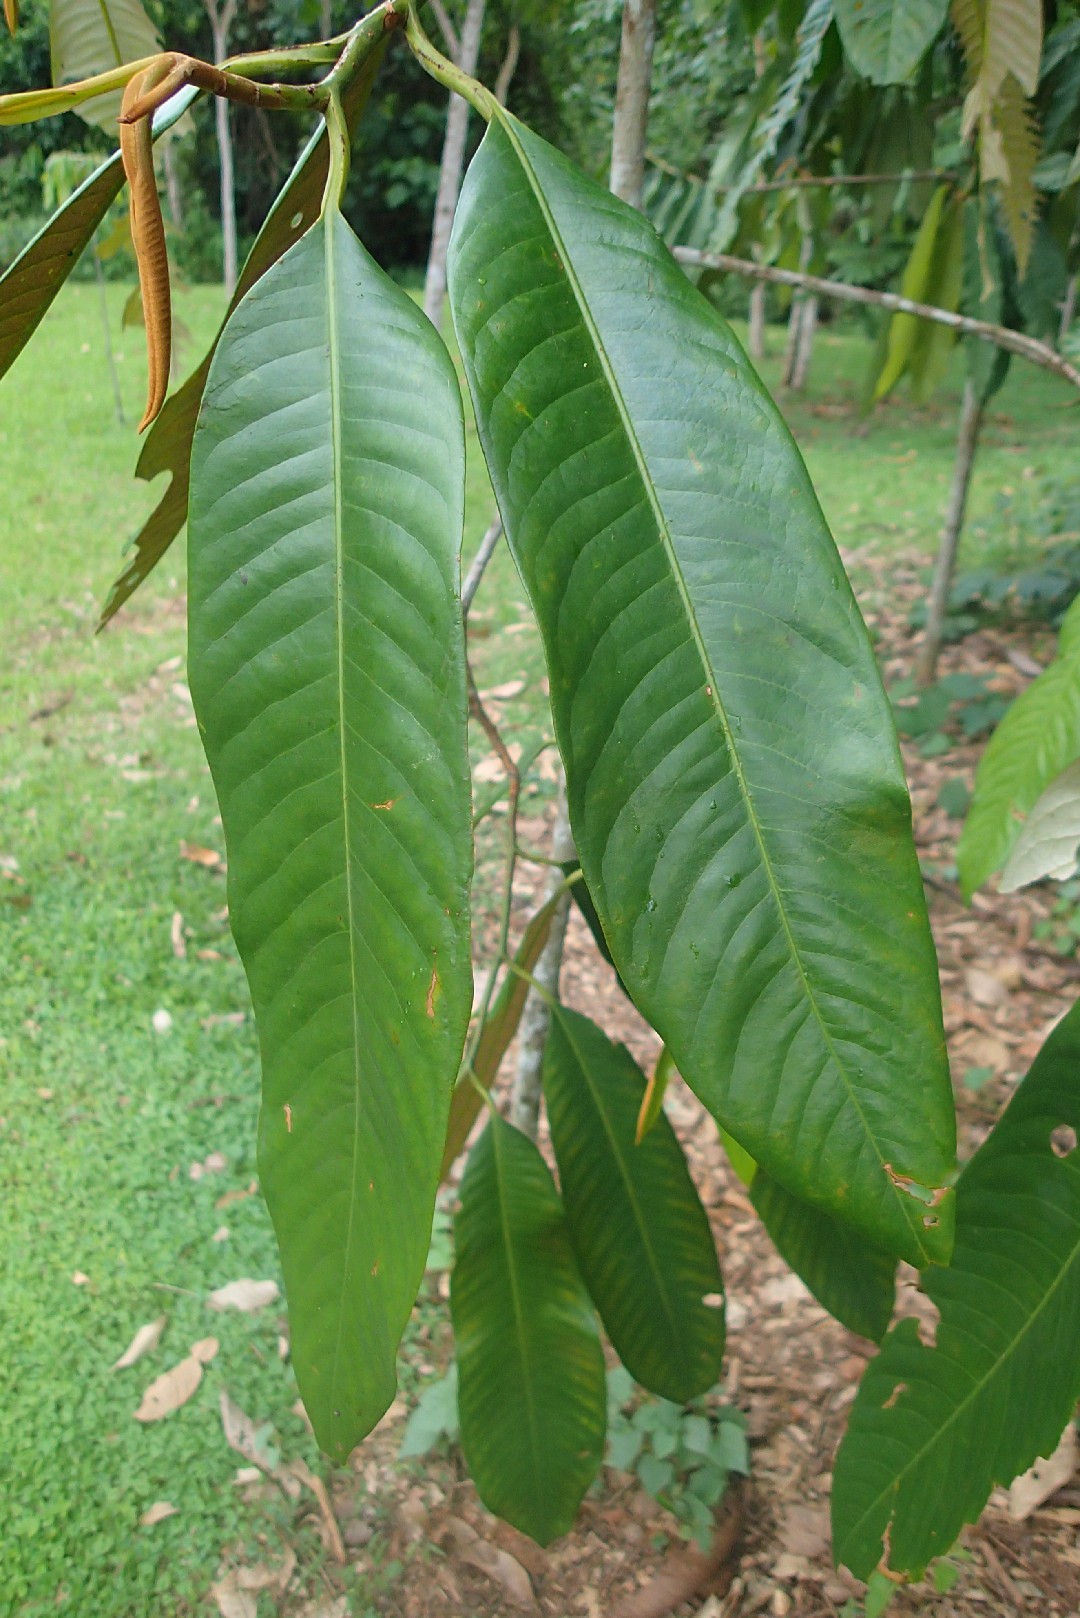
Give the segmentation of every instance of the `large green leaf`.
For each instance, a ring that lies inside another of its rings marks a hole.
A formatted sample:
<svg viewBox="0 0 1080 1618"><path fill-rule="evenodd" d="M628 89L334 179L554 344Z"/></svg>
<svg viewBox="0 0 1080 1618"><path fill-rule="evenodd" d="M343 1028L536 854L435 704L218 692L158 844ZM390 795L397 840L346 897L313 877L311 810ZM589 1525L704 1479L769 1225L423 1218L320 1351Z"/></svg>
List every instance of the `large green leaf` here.
<svg viewBox="0 0 1080 1618"><path fill-rule="evenodd" d="M901 280L901 295L916 302L933 302L930 292L933 278L938 231L949 190L948 185L940 185L935 191L918 230L912 250ZM874 387L874 400L882 399L896 385L911 363L919 333L925 322L912 315L897 313L889 321L885 361Z"/></svg>
<svg viewBox="0 0 1080 1618"><path fill-rule="evenodd" d="M113 585L102 612L99 628L104 627L155 567L187 520L191 446L206 379L226 320L249 289L313 223L318 214L327 175L328 149L325 127L321 124L301 153L286 184L267 217L244 264L230 306L207 355L176 393L168 398L145 438L134 475L148 482L167 472L171 480L157 505L132 540L132 557ZM386 46L380 43L365 62L345 94L343 108L349 129L353 130L367 99Z"/></svg>
<svg viewBox="0 0 1080 1618"><path fill-rule="evenodd" d="M836 19L847 55L855 69L876 84L883 85L903 82L908 78L944 26L948 15L949 0L836 0Z"/></svg>
<svg viewBox="0 0 1080 1618"><path fill-rule="evenodd" d="M542 1156L525 1135L494 1115L468 1158L455 1230L457 1258L451 1281L451 1303L459 1384L458 1401L462 1444L473 1481L486 1506L543 1545L572 1528L578 1505L601 1464L606 1426L606 1385L604 1359L592 1309L573 1258L562 1204Z"/></svg>
<svg viewBox="0 0 1080 1618"><path fill-rule="evenodd" d="M1080 1156L1074 1147L1080 1122L1080 1007L1075 1007L1050 1036L1001 1120L962 1174L958 1185L955 1252L950 1269L929 1271L922 1285L940 1311L935 1347L920 1342L916 1321L905 1319L891 1332L862 1382L834 1468L832 1501L835 1555L859 1577L868 1577L886 1548L892 1569L917 1575L981 1512L995 1484L1006 1485L1040 1456L1050 1456L1080 1394Z"/></svg>
<svg viewBox="0 0 1080 1618"><path fill-rule="evenodd" d="M85 79L131 62L158 54L161 48L158 32L139 0L49 0L49 24L52 78L57 86ZM121 90L95 96L74 109L85 121L114 132L123 94Z"/></svg>
<svg viewBox="0 0 1080 1618"><path fill-rule="evenodd" d="M619 1358L641 1386L676 1403L685 1403L710 1389L719 1377L724 1344L722 1280L711 1230L674 1131L663 1112L638 1146L634 1139L647 1081L625 1046L615 1045L588 1018L559 1005L553 1009L544 1059L543 1083L551 1135L573 1247L585 1282Z"/></svg>
<svg viewBox="0 0 1080 1618"><path fill-rule="evenodd" d="M977 768L973 799L957 849L957 864L964 897L969 898L1007 859L1020 834L1024 821L1050 783L1080 756L1080 598L1063 619L1056 658L1011 705L992 736Z"/></svg>
<svg viewBox="0 0 1080 1618"><path fill-rule="evenodd" d="M935 966L895 734L868 637L804 467L777 411L723 320L687 282L649 225L505 112L486 134L463 188L448 265L452 307L480 431L509 540L541 625L577 850L620 975L692 1088L760 1163L797 1194L858 1225L871 1240L919 1263L949 1255L954 1126Z"/></svg>
<svg viewBox="0 0 1080 1618"><path fill-rule="evenodd" d="M0 378L7 372L40 323L124 184L124 173L118 152L106 160L69 197L0 277ZM171 101L167 117L163 112L154 120L155 137L175 123L198 93L187 87Z"/></svg>
<svg viewBox="0 0 1080 1618"><path fill-rule="evenodd" d="M799 1275L818 1302L851 1331L877 1342L886 1333L895 1303L895 1259L869 1244L847 1225L793 1196L759 1168L750 1185L750 1197L774 1244L786 1263Z"/></svg>
<svg viewBox="0 0 1080 1618"><path fill-rule="evenodd" d="M998 886L1000 892L1007 893L1047 877L1065 880L1075 875L1080 847L1080 760L1067 767L1044 791L1029 814L1004 866Z"/></svg>
<svg viewBox="0 0 1080 1618"><path fill-rule="evenodd" d="M472 833L458 564L463 518L463 426L460 394L448 355L413 303L373 263L337 213L330 210L240 302L216 350L193 448L189 546L189 681L219 799L228 849L230 916L252 992L263 1060L259 1172L281 1247L298 1383L321 1445L341 1460L378 1419L395 1392L394 1355L425 1266L448 1110L471 1004L468 907Z"/></svg>

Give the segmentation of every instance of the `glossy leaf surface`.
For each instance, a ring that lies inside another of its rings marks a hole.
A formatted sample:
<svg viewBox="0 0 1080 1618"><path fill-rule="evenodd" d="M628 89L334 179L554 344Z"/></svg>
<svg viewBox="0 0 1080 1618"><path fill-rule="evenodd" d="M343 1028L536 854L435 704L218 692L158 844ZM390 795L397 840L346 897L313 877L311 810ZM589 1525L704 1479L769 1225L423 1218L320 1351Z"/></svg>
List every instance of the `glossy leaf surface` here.
<svg viewBox="0 0 1080 1618"><path fill-rule="evenodd" d="M1030 812L1051 782L1080 756L1080 600L1072 605L1062 622L1056 659L1013 702L992 736L977 767L973 799L956 851L962 891L966 899L1005 863Z"/></svg>
<svg viewBox="0 0 1080 1618"><path fill-rule="evenodd" d="M930 1213L918 1196L942 1188L953 1167L954 1129L935 965L892 720L863 624L803 465L774 407L725 323L685 279L650 226L507 114L488 130L463 189L448 266L452 306L481 436L511 546L540 621L577 850L620 975L692 1088L770 1172L799 1195L857 1224L871 1240L920 1263L949 1254L949 1197Z"/></svg>
<svg viewBox="0 0 1080 1618"><path fill-rule="evenodd" d="M895 1259L881 1250L873 1247L842 1222L794 1197L759 1168L750 1185L750 1198L779 1253L824 1308L850 1330L873 1341L880 1341L888 1328L895 1302Z"/></svg>
<svg viewBox="0 0 1080 1618"><path fill-rule="evenodd" d="M722 1280L711 1230L678 1140L662 1109L649 1133L636 1145L637 1125L647 1081L626 1047L612 1043L590 1019L559 1005L552 1012L543 1070L544 1096L571 1238L582 1275L618 1356L636 1380L652 1392L681 1405L709 1390L719 1378L724 1343Z"/></svg>
<svg viewBox="0 0 1080 1618"><path fill-rule="evenodd" d="M455 1225L456 1262L451 1281L451 1304L458 1370L458 1402L462 1444L473 1481L486 1506L543 1545L571 1529L580 1501L602 1462L606 1421L606 1384L604 1360L593 1312L574 1260L562 1206L544 1159L526 1135L494 1117L471 1153L461 1187L461 1204Z"/></svg>
<svg viewBox="0 0 1080 1618"><path fill-rule="evenodd" d="M330 212L268 272L232 315L214 358L193 450L189 546L189 681L219 798L227 844L231 921L250 984L264 1061L259 1173L281 1246L297 1379L320 1444L340 1461L377 1420L395 1393L394 1355L424 1270L450 1099L471 1004L468 910L471 831L458 566L463 516L463 430L460 393L447 354L412 302L374 265L339 216Z"/></svg>
<svg viewBox="0 0 1080 1618"><path fill-rule="evenodd" d="M99 628L107 623L156 566L186 522L190 481L191 446L209 367L225 324L224 319L208 353L179 390L168 398L146 437L136 467L136 477L149 482L167 472L171 482L131 543L132 557L113 585L102 612ZM328 150L325 130L321 125L299 156L290 177L266 219L243 266L225 321L250 288L312 224L318 216L327 174ZM344 113L351 130L365 103L384 50L379 48L364 64L344 96Z"/></svg>
<svg viewBox="0 0 1080 1618"><path fill-rule="evenodd" d="M49 32L53 83L57 86L88 78L127 63L153 56L162 49L156 28L139 0L49 0ZM111 91L94 97L73 110L86 121L114 133L121 102L121 91Z"/></svg>
<svg viewBox="0 0 1080 1618"><path fill-rule="evenodd" d="M891 1332L863 1379L835 1465L832 1501L835 1555L859 1577L867 1577L887 1549L892 1569L917 1575L981 1512L995 1484L1006 1485L1039 1457L1051 1455L1080 1394L1080 1164L1075 1135L1080 1126L1080 1007L1075 1007L1050 1036L1000 1121L959 1178L955 1245L951 1268L929 1271L922 1285L940 1311L934 1348L920 1342L916 1320L905 1319Z"/></svg>
<svg viewBox="0 0 1080 1618"><path fill-rule="evenodd" d="M948 16L949 0L836 0L836 19L847 55L855 69L877 85L901 83L908 78L945 24Z"/></svg>

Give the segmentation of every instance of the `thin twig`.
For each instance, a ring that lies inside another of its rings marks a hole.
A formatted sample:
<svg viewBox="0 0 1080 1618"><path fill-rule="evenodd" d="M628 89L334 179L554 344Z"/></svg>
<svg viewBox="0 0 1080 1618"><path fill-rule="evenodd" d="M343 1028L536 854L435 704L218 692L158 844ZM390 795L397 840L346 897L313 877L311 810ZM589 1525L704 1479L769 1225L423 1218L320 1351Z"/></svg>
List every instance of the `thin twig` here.
<svg viewBox="0 0 1080 1618"><path fill-rule="evenodd" d="M470 566L461 591L462 615L467 618L468 613L474 599L487 566L493 554L502 532L501 516L497 513L484 535L477 552Z"/></svg>
<svg viewBox="0 0 1080 1618"><path fill-rule="evenodd" d="M521 36L519 24L515 21L510 27L506 52L495 82L494 91L496 99L505 106L520 54Z"/></svg>
<svg viewBox="0 0 1080 1618"><path fill-rule="evenodd" d="M495 723L483 705L470 662L466 657L466 675L470 715L480 724L507 777L508 814L507 843L496 955L487 979L473 1030L463 1060L463 1072L470 1072L490 1008L498 969L509 957L509 938L517 846L517 813L521 782L520 773Z"/></svg>
<svg viewBox="0 0 1080 1618"><path fill-rule="evenodd" d="M786 190L792 188L838 188L848 186L856 187L926 181L946 181L954 177L951 171L935 169L907 170L894 173L878 173L827 175L798 174L754 184L742 190L741 195L749 195ZM705 186L709 184L706 177L694 175L649 151L646 155L649 164L674 177ZM711 186L711 194L719 196L740 188L736 184Z"/></svg>
<svg viewBox="0 0 1080 1618"><path fill-rule="evenodd" d="M679 263L729 272L785 286L803 289L824 297L876 307L929 320L947 326L962 335L971 335L1017 354L1058 375L1080 390L1080 371L1047 345L1018 331L908 299L900 295L829 280L801 272L787 270L719 253L710 253L678 246L672 251Z"/></svg>

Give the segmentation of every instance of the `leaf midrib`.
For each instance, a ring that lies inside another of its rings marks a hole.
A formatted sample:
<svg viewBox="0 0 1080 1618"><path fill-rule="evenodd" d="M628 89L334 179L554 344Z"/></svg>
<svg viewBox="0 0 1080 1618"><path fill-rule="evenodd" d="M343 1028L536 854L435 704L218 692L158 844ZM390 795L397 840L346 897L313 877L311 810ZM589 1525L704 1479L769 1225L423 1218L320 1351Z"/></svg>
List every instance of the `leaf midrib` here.
<svg viewBox="0 0 1080 1618"><path fill-rule="evenodd" d="M331 445L334 503L336 669L346 897L346 911L349 951L354 1086L353 1133L347 1227L341 1272L342 1276L331 1383L331 1410L340 1403L337 1392L350 1280L357 1205L361 1085L359 1055L361 1046L356 986L358 981L355 904L353 891L345 717L343 483L341 472L341 394L339 332L336 310L338 294L334 227L340 217L331 203L323 216L324 261L327 289L327 324Z"/></svg>
<svg viewBox="0 0 1080 1618"><path fill-rule="evenodd" d="M894 1474L888 1486L881 1490L857 1521L845 1539L850 1541L880 1506L882 1500L898 1494L901 1481L938 1445L942 1438L986 1388L1018 1350L1023 1340L1035 1327L1080 1258L1080 1236L1078 1236L1055 1278L1041 1300L982 1378L977 1381L925 1444L912 1454L905 1466ZM936 1346L925 1350L929 1355L940 1352ZM888 1523L892 1522L895 1512L890 1509ZM897 1402L897 1408L903 1400L902 1394ZM997 1480L992 1475L991 1488ZM969 1276L974 1282L979 1277ZM843 1552L838 1545L838 1555ZM927 1386L928 1378L921 1385Z"/></svg>
<svg viewBox="0 0 1080 1618"><path fill-rule="evenodd" d="M683 1348L678 1321L651 1238L651 1234L632 1180L595 1084L566 1018L559 1009L556 1013L561 1028L574 1056L586 1087L593 1100L626 1191L670 1329L672 1343L678 1353ZM690 1375L690 1365L684 1364L683 1371Z"/></svg>
<svg viewBox="0 0 1080 1618"><path fill-rule="evenodd" d="M516 155L559 254L561 263L608 386L656 524L703 669L708 677L708 692L723 733L780 924L821 1037L879 1164L886 1184L891 1185L884 1158L824 1020L783 905L780 887L774 872L727 713L719 692L719 680L712 668L674 546L670 529L598 327L593 319L571 257L534 170L507 114L499 107L495 111ZM918 1216L906 1207L900 1193L894 1189L895 1206L899 1207L920 1251L929 1263L930 1259L918 1228Z"/></svg>

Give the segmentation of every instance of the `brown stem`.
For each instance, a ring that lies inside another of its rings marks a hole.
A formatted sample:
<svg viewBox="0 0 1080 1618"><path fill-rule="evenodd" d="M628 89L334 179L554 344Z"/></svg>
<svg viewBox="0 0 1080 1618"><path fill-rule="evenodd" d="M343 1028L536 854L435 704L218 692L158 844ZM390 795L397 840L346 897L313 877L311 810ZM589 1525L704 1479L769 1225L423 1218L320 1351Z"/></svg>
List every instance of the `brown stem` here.
<svg viewBox="0 0 1080 1618"><path fill-rule="evenodd" d="M120 125L133 123L152 114L186 84L191 84L212 94L250 106L297 110L306 105L314 109L321 108L327 102L327 90L321 85L288 85L277 83L263 84L181 53L167 53L160 58L165 74L156 84L122 111Z"/></svg>
<svg viewBox="0 0 1080 1618"><path fill-rule="evenodd" d="M925 634L915 662L914 675L917 685L924 686L933 682L942 645L949 598L984 408L972 381L967 380L963 393L952 482L946 520L943 528L929 600Z"/></svg>
<svg viewBox="0 0 1080 1618"><path fill-rule="evenodd" d="M1023 333L909 299L898 294L855 286L718 253L710 253L687 247L675 247L672 252L679 262L699 267L725 271L776 284L800 288L826 298L857 303L912 315L946 325L961 335L971 335L1014 353L1058 375L1080 390L1080 371L1047 345Z"/></svg>

